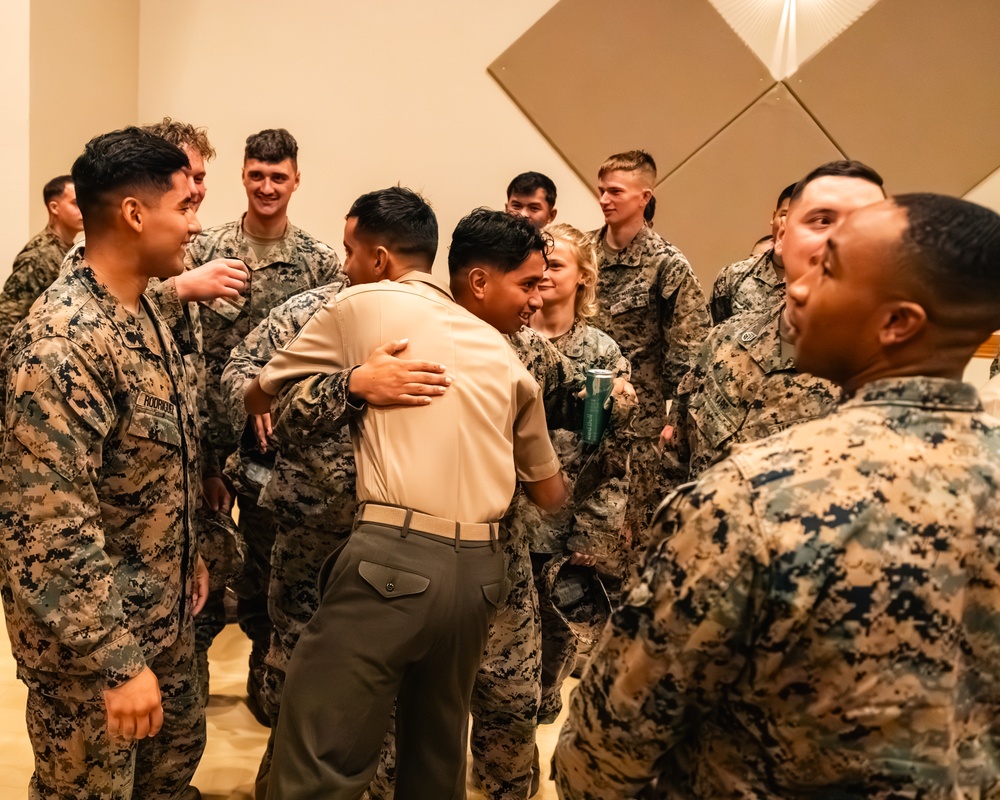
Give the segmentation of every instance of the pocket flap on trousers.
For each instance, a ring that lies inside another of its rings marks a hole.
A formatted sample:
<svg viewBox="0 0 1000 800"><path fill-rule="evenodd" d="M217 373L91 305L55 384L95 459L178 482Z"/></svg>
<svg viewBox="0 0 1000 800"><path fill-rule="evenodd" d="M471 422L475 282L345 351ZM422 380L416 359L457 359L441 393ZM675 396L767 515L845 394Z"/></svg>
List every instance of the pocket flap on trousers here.
<svg viewBox="0 0 1000 800"><path fill-rule="evenodd" d="M391 599L395 597L418 594L426 590L430 582L429 578L417 574L404 571L397 568L368 561L360 561L358 568L360 576L384 597Z"/></svg>

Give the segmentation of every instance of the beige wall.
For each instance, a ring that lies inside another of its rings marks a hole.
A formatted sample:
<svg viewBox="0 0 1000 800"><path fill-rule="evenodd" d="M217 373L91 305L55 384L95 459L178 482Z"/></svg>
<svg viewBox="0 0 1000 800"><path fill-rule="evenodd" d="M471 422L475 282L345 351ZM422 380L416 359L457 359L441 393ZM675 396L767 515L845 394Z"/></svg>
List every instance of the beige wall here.
<svg viewBox="0 0 1000 800"><path fill-rule="evenodd" d="M138 95L139 4L134 0L32 0L30 42L30 222L32 232L43 227L47 218L41 196L42 187L52 177L67 173L86 142L95 135L136 122Z"/></svg>
<svg viewBox="0 0 1000 800"><path fill-rule="evenodd" d="M29 176L28 162L29 142L28 110L29 104L29 0L5 0L0 5L0 100L0 148L9 155L5 164L5 191L0 194L0 217L3 221L0 231L0 282L9 275L10 263L28 238L30 230L28 216Z"/></svg>
<svg viewBox="0 0 1000 800"><path fill-rule="evenodd" d="M299 140L302 183L289 209L293 221L341 251L343 217L353 200L363 192L399 183L424 193L437 210L442 235L437 268L446 269L446 246L457 220L477 205L502 207L506 185L517 172L534 169L548 174L557 183L559 218L588 229L603 221L594 197L486 72L487 65L553 4L555 0L508 0L502 3L437 0L417 3L407 0L356 3L303 0L278 6L269 0L142 0L140 22L139 116L144 123L166 114L207 127L219 157L208 168L209 193L200 214L204 226L229 221L245 210L246 200L239 178L245 135L267 127L286 126Z"/></svg>

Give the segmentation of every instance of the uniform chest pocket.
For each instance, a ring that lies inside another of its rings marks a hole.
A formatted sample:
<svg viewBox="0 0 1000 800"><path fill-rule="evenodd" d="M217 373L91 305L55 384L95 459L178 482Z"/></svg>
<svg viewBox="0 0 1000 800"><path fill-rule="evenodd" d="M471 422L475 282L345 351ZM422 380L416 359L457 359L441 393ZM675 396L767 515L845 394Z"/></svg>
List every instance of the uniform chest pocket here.
<svg viewBox="0 0 1000 800"><path fill-rule="evenodd" d="M128 427L128 436L137 438L151 440L175 447L181 447L181 435L177 418L177 410L174 403L144 393L139 396Z"/></svg>
<svg viewBox="0 0 1000 800"><path fill-rule="evenodd" d="M243 295L236 298L217 298L213 300L201 303L203 306L230 322L235 321L241 313L247 301Z"/></svg>
<svg viewBox="0 0 1000 800"><path fill-rule="evenodd" d="M650 304L651 285L645 281L637 281L625 287L618 293L614 302L610 304L609 310L612 315L617 316L632 311L647 308Z"/></svg>
<svg viewBox="0 0 1000 800"><path fill-rule="evenodd" d="M745 416L740 410L727 404L718 402L714 399L703 394L693 400L689 408L689 413L700 432L713 448L718 448L738 431L743 423Z"/></svg>

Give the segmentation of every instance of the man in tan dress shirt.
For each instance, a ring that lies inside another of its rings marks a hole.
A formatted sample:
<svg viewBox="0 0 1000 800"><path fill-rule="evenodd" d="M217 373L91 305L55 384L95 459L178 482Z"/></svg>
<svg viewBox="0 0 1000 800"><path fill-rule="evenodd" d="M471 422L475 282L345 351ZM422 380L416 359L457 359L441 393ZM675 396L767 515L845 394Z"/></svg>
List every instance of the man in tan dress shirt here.
<svg viewBox="0 0 1000 800"><path fill-rule="evenodd" d="M397 704L397 797L463 798L470 693L490 620L499 602L504 568L495 537L518 480L542 507L557 508L565 497L558 461L549 441L539 389L499 331L452 301L450 292L431 278L429 256L425 270L380 275L391 280L347 289L317 313L289 348L279 353L260 374L259 385L267 394L276 393L283 383L317 373L332 373L363 361L387 340L409 339L407 356L445 364L452 382L444 394L417 408L372 408L352 422L361 509L350 541L323 569L321 607L301 637L289 667L277 735L268 798L359 798L372 777L394 699ZM525 219L479 209L460 222L453 239L452 252L473 252L491 269L542 279L544 240ZM248 412L267 412L268 398L252 388L247 397ZM465 274L474 282L482 270L472 266Z"/></svg>

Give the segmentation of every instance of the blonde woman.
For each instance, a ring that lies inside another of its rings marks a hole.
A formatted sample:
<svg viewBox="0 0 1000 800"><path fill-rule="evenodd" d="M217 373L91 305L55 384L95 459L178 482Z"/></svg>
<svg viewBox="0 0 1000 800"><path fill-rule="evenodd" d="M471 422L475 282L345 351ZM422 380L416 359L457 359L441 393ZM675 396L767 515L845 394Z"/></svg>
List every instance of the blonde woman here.
<svg viewBox="0 0 1000 800"><path fill-rule="evenodd" d="M582 441L583 399L573 397L560 420L566 427L550 430L550 435L568 476L576 484L571 501L555 516L543 518L526 503L517 514L530 547L542 623L542 699L538 721L543 724L554 721L561 707L560 686L567 675L573 671L578 640L554 606L543 577L546 565L569 554L569 565L595 569L614 585L620 578L624 543L620 541L629 487L628 447L620 433L634 405L616 400L610 428L595 452L585 451ZM544 229L554 239L545 276L540 286L544 306L531 318L531 327L549 339L575 368L575 377L582 389L588 369L608 369L617 377L629 378L631 367L612 338L585 321L596 312L597 265L592 249L581 232L567 224L556 224ZM595 618L595 627L603 621Z"/></svg>

